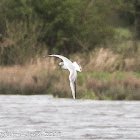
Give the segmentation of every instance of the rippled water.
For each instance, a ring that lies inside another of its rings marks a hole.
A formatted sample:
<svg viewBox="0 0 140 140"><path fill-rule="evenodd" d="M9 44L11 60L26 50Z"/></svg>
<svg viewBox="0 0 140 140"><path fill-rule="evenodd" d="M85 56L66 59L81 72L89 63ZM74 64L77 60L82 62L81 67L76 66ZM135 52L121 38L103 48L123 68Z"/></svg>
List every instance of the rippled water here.
<svg viewBox="0 0 140 140"><path fill-rule="evenodd" d="M0 139L8 139L13 140L11 139L24 140L41 140L50 139L54 140L61 139L78 139L76 140L82 139L86 140L91 139L98 140L103 139L118 139L116 140L130 139L134 140L136 139L140 140L140 102L132 101L105 101L83 100L64 99L54 98L51 96L42 95L30 96L11 95L5 96L1 95L0 98Z"/></svg>

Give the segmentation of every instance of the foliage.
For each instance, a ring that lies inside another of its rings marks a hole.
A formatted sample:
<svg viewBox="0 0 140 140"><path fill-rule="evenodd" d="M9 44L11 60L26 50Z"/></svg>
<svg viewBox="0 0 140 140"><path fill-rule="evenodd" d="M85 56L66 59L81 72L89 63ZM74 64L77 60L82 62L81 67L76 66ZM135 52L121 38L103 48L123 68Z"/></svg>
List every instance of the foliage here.
<svg viewBox="0 0 140 140"><path fill-rule="evenodd" d="M112 6L114 3L109 0L105 2L101 0L88 0L90 1L80 0L75 1L73 0L63 0L65 1L56 0L52 1L48 0L19 0L21 1L16 0L10 1L12 0L0 0L0 33L2 36L2 38L7 38L14 41L8 33L7 22L12 25L8 28L15 28L18 24L26 25L26 29L30 32L26 32L27 36L31 36L30 31L34 29L34 35L37 34L35 42L45 47L41 50L46 49L51 53L55 53L68 54L78 52L88 52L93 49L99 44L105 43L107 40L111 40L113 38L114 30L112 25L108 24ZM14 47L8 49L11 58L14 52L18 52L20 58L22 56L22 48L25 47L25 48L31 56L24 59L22 59L23 63L32 57L31 49L33 49L29 47L31 42L29 42L25 45L22 46L23 42L19 40L19 44L13 44ZM2 55L3 64L5 64L5 59L7 59L8 56ZM39 30L35 30L36 23L38 23ZM40 55L40 52L38 50L34 53L37 55ZM21 63L21 59L16 59L15 64L19 60L19 63ZM23 35L17 33L22 39ZM21 49L21 52L18 51L17 50L17 47ZM27 38L24 38L25 43ZM1 54L4 49L1 49ZM6 62L6 64L9 63L9 64L12 62ZM2 45L0 45L0 48L2 48ZM13 34L16 34L14 31ZM17 35L12 35L15 36ZM36 44L31 44L34 45Z"/></svg>
<svg viewBox="0 0 140 140"><path fill-rule="evenodd" d="M107 54L106 59L112 56L112 61L111 63L114 67L109 71L114 71L117 66L119 70L122 70L120 65L123 65L123 59L133 57L138 61L140 52L139 47L139 18L139 6L140 0L119 0L115 1L109 0L104 1L102 0L87 0L89 1L81 0L62 0L64 1L56 0L51 1L49 0L11 0L0 0L0 5L0 64L4 65L19 64L24 64L32 59L41 55L47 51L50 53L55 53L68 55L76 53L85 53L86 55L97 48L108 48L117 54L122 54L120 55L122 56L118 59L117 55L113 58L111 53L108 53L105 54L101 51L100 55L105 55ZM118 61L114 61L117 59ZM109 61L106 62L110 63Z"/></svg>
<svg viewBox="0 0 140 140"><path fill-rule="evenodd" d="M23 66L15 65L17 66L4 67L0 67L0 74L1 72L0 81L0 94L20 94L24 95L45 94L53 94L55 97L72 98L72 96L68 78L68 73L69 72L65 71L58 70L58 68L55 64L56 62L52 59L44 60L40 59L33 63L27 64ZM88 72L90 71L85 71L81 73L78 73L77 86L77 98L82 99L106 100L140 100L140 73L128 72L114 72L112 73L100 71L100 72L96 71ZM54 67L50 67L51 64Z"/></svg>
<svg viewBox="0 0 140 140"><path fill-rule="evenodd" d="M28 61L32 58L36 56L37 53L41 52L42 47L41 46L37 41L39 34L39 23L35 21L31 21L30 24L26 25L28 24L25 22L17 22L15 21L11 22L7 21L6 24L6 31L7 37L4 38L3 43L1 43L0 52L0 63L3 65L19 64L23 64ZM32 20L31 18L30 20ZM32 23L34 24L31 24Z"/></svg>

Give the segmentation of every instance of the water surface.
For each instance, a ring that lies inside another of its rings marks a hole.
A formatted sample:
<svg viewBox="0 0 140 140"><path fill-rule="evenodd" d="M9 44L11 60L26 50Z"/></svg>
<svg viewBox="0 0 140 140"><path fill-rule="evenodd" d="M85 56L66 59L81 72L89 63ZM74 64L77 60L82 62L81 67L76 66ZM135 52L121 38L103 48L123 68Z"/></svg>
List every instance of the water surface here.
<svg viewBox="0 0 140 140"><path fill-rule="evenodd" d="M96 140L113 139L121 140L125 139L140 140L140 101L105 101L83 100L64 99L54 98L52 96L42 95L27 96L13 95L1 95L0 98L0 139L9 140L15 139L20 140L43 140L50 139L55 140L64 139L77 139L77 140L81 139L85 140L92 139Z"/></svg>

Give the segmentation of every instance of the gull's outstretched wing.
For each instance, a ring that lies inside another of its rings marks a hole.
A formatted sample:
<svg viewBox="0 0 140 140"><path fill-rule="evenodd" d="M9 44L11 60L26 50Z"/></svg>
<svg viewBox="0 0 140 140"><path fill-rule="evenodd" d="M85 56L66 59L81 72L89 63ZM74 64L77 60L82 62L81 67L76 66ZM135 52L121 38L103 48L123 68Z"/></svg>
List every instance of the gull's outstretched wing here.
<svg viewBox="0 0 140 140"><path fill-rule="evenodd" d="M65 62L72 64L72 62L67 58L63 56L59 55L49 55L51 58L51 56L56 57L61 59Z"/></svg>
<svg viewBox="0 0 140 140"><path fill-rule="evenodd" d="M69 77L70 83L70 85L72 93L74 100L76 97L76 84L77 74L76 70L71 70L70 73Z"/></svg>
<svg viewBox="0 0 140 140"><path fill-rule="evenodd" d="M70 86L72 91L72 95L75 100L76 97L76 81L72 82L74 81L70 81Z"/></svg>
<svg viewBox="0 0 140 140"><path fill-rule="evenodd" d="M66 68L70 71L70 69L73 69L73 66L71 61L67 58L63 56L59 55L49 55L51 58L52 56L55 57L62 59Z"/></svg>

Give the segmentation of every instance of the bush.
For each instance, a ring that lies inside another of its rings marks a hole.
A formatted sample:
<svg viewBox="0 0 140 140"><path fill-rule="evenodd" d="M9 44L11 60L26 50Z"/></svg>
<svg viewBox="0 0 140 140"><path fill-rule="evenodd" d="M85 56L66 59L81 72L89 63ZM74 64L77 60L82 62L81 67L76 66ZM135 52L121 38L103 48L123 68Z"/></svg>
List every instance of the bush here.
<svg viewBox="0 0 140 140"><path fill-rule="evenodd" d="M80 0L76 1L72 0L67 0L63 1L57 0L52 1L48 0L40 0L42 1L34 0L24 0L20 1L14 0L13 1L9 0L2 1L0 3L0 20L1 18L0 25L0 34L2 34L3 38L7 38L15 42L11 48L10 44L7 49L3 49L1 45L0 46L1 60L3 64L21 63L25 61L30 59L30 58L40 54L40 50L39 52L38 49L42 50L44 49L38 47L39 45L43 46L51 53L63 53L68 54L78 52L87 52L95 48L96 44L100 44L105 42L108 39L113 37L113 28L107 23L110 8L108 7L106 3L102 3L102 0L96 1L88 1ZM14 59L9 62L5 61L10 61L7 55L8 54L12 55L9 57ZM19 58L15 61L13 56L15 56ZM17 54L24 55L20 57Z"/></svg>

